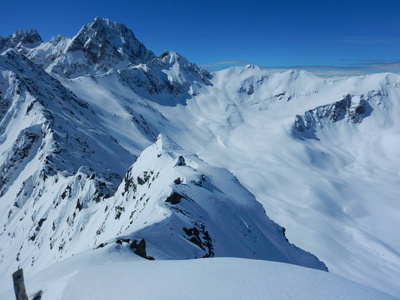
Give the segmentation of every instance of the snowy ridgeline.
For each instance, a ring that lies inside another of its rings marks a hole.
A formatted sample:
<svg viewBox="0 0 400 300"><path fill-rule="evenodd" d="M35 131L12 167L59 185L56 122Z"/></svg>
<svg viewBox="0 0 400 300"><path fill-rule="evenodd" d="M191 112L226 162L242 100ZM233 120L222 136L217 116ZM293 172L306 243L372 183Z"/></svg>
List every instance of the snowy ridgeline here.
<svg viewBox="0 0 400 300"><path fill-rule="evenodd" d="M28 276L76 253L96 248L95 253L118 246L149 259L185 259L218 256L228 256L280 261L320 269L326 268L316 257L287 242L284 229L269 219L266 214L287 229L286 234L291 242L314 254L325 263L331 272L399 296L398 279L400 275L400 237L396 231L400 210L398 199L400 148L400 76L393 74L379 74L331 80L319 78L305 71L271 73L255 66L234 67L211 74L170 50L157 57L140 42L126 26L98 17L94 22L84 26L74 38L58 36L45 44L36 31L19 30L12 36L0 38L0 209L0 274L6 281L17 267L24 267Z"/></svg>

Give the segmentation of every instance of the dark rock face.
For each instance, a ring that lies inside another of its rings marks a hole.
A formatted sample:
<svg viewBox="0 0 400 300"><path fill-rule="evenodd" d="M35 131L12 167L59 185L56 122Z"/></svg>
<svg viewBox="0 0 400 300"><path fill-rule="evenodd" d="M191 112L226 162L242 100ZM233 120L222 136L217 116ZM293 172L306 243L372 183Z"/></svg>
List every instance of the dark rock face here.
<svg viewBox="0 0 400 300"><path fill-rule="evenodd" d="M147 49L143 44L144 43L138 41L132 31L123 24L113 22L107 19L103 19L97 17L91 25L86 27L89 34L93 34L108 43L117 50L122 52L128 56L130 62L135 64L144 63L156 57L154 53Z"/></svg>
<svg viewBox="0 0 400 300"><path fill-rule="evenodd" d="M36 30L25 30L19 29L21 30L17 30L14 34L4 37L0 37L0 52L2 52L10 48L13 48L19 50L23 48L32 48L37 46L41 43L43 42L40 36L37 32Z"/></svg>
<svg viewBox="0 0 400 300"><path fill-rule="evenodd" d="M33 147L39 140L39 134L34 133L27 130L20 133L17 139L17 143L14 144L12 150L8 155L6 160L0 167L1 174L0 179L0 196L4 195L7 189L7 184L11 179L14 173L18 170L30 153L30 152Z"/></svg>
<svg viewBox="0 0 400 300"><path fill-rule="evenodd" d="M82 51L86 60L88 65L95 64L101 64L97 67L105 69L114 65L127 59L129 63L137 64L147 62L156 56L150 51L140 42L136 38L131 30L124 25L106 19L96 18L93 23L83 26L67 50L67 53Z"/></svg>
<svg viewBox="0 0 400 300"><path fill-rule="evenodd" d="M203 224L198 225L199 228L195 227L191 228L183 228L184 232L188 236L188 240L202 249L205 253L203 257L205 258L214 256L212 241L211 237L210 237L208 232Z"/></svg>
<svg viewBox="0 0 400 300"><path fill-rule="evenodd" d="M13 273L14 289L16 297L17 300L27 300L28 298L26 292L24 281L23 271L22 269L18 269L17 271Z"/></svg>
<svg viewBox="0 0 400 300"><path fill-rule="evenodd" d="M175 192L171 194L165 201L166 202L172 204L178 204L184 196L183 196L178 193Z"/></svg>
<svg viewBox="0 0 400 300"><path fill-rule="evenodd" d="M347 121L354 123L361 123L364 118L369 116L372 109L367 100L366 101L362 95L357 103L352 101L352 96L348 94L341 100L328 105L320 106L306 112L302 115L297 115L292 129L294 136L301 139L304 138L308 138L317 139L316 134L316 130L323 127L322 123L327 121L333 123L343 120L347 118Z"/></svg>
<svg viewBox="0 0 400 300"><path fill-rule="evenodd" d="M144 239L140 239L142 240L138 243L137 244L137 239L130 243L130 247L134 252L137 255L143 258L150 260L154 260L154 258L150 256L147 255L146 250L146 243Z"/></svg>

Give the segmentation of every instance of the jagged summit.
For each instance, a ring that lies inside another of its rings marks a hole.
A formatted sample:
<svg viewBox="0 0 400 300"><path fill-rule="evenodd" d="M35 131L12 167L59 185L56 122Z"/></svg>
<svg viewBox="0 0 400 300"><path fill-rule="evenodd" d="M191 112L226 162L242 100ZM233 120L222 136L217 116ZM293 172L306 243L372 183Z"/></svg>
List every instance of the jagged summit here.
<svg viewBox="0 0 400 300"><path fill-rule="evenodd" d="M24 50L36 47L42 43L42 39L35 29L30 30L18 29L14 34L4 37L0 37L0 53L10 48L14 48L20 50Z"/></svg>
<svg viewBox="0 0 400 300"><path fill-rule="evenodd" d="M164 105L174 106L178 104L185 104L187 99L198 94L198 90L203 84L210 85L211 74L207 71L190 62L185 58L179 54L173 51L166 51L161 55L144 64L135 65L119 71L122 80L129 84L134 91L139 94L154 101L159 102Z"/></svg>
<svg viewBox="0 0 400 300"><path fill-rule="evenodd" d="M123 24L104 18L96 17L93 22L82 27L76 36L69 38L62 36L53 37L49 42L43 43L36 31L18 31L12 36L0 39L0 49L15 48L48 72L62 77L73 78L89 75L93 76L106 74L114 70L123 73L123 79L132 84L133 87L141 86L149 94L172 93L176 95L187 92L191 94L196 93L195 88L190 88L193 82L205 82L210 78L210 74L174 51L166 51L158 57L135 37L134 33ZM20 45L28 45L23 47Z"/></svg>
<svg viewBox="0 0 400 300"><path fill-rule="evenodd" d="M159 56L161 62L168 64L173 64L177 62L179 62L182 64L188 64L189 62L182 56L176 52L175 51L165 50L162 55Z"/></svg>
<svg viewBox="0 0 400 300"><path fill-rule="evenodd" d="M147 49L142 42L138 41L132 31L125 26L124 24L111 21L107 19L96 17L92 23L84 26L74 38L70 47L72 52L75 48L78 50L86 49L96 55L92 57L94 63L103 58L102 56L106 51L103 49L112 46L109 50L113 52L108 54L119 56L127 55L128 61L135 64L144 63L155 57L154 53Z"/></svg>
<svg viewBox="0 0 400 300"><path fill-rule="evenodd" d="M132 31L123 24L97 17L93 22L83 26L76 36L72 38L67 38L60 36L54 38L49 42L36 45L37 47L24 52L27 57L44 68L47 72L56 74L62 77L73 78L81 76L103 74L108 72L113 69L120 69L132 64L134 65L148 62L156 57L153 53L144 46L142 42L138 41Z"/></svg>

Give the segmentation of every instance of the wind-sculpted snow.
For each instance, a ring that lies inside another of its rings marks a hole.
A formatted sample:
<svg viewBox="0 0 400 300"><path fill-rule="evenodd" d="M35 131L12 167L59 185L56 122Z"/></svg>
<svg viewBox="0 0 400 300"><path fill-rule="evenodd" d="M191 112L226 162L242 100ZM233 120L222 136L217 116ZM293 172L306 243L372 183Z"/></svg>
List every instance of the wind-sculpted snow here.
<svg viewBox="0 0 400 300"><path fill-rule="evenodd" d="M159 136L156 143L144 151L128 172L114 197L106 200L103 205L105 206L104 217L96 219L102 223L94 221L99 225L95 239L97 245L101 241L103 247L106 241L114 241L132 246L132 242L144 239L147 246L145 255L158 259L185 259L218 256L253 258L285 262L325 270L325 265L312 255L288 243L284 235L284 229L273 222L266 216L263 208L255 199L237 180L234 176L225 170L217 168L205 163L193 154L182 149L167 137Z"/></svg>
<svg viewBox="0 0 400 300"><path fill-rule="evenodd" d="M82 100L35 64L12 49L0 56L3 112L1 123L3 129L1 137L2 165L2 199L13 199L1 202L1 210L7 213L1 216L2 230L0 237L2 242L0 263L5 274L9 274L19 266L39 269L77 252L96 247L109 242L128 243L140 253L141 239L146 240L148 255L157 258L188 258L225 255L279 260L321 269L326 268L318 259L290 244L285 239L282 229L266 217L264 211L249 192L242 188L235 179L228 190L237 190L236 196L215 193L213 189L224 190L221 186L214 187L213 176L222 178L232 176L226 171L200 173L195 165L190 168L182 166L184 174L176 173L171 180L168 174L157 180L156 176L164 166L152 166L158 159L156 155L146 160L141 172L126 175L121 187L134 189L129 185L143 186L137 195L122 195L121 188L113 195L125 171L134 159L103 126L102 112ZM246 213L240 213L227 204L224 212L218 201L230 203L229 197L233 197L234 201L250 201L255 208ZM161 162L171 156L180 163L174 151L186 153L175 144L164 139ZM225 221L227 215L235 221L234 231ZM160 238L166 233L173 234L168 243ZM214 205L219 213L207 217ZM154 180L155 190L150 189L148 180ZM156 195L148 205L149 196L153 191ZM211 201L201 205L193 201L205 202L207 197ZM164 213L172 215L163 223ZM161 214L154 213L154 209L165 212ZM261 220L251 220L256 214ZM131 127L138 124L130 120ZM185 171L189 174L186 184ZM194 164L202 161L193 159ZM127 111L129 116L136 113ZM125 207L127 200L130 206ZM166 167L173 168L169 163Z"/></svg>
<svg viewBox="0 0 400 300"><path fill-rule="evenodd" d="M30 299L40 295L42 300L62 299L66 300L85 299L189 299L199 300L208 299L230 299L237 300L251 298L261 300L284 299L297 299L301 300L318 299L335 300L339 299L346 300L362 299L367 300L393 300L397 298L330 273L283 263L235 258L221 258L186 260L166 260L148 261L137 256L128 248L118 244L108 245L103 248L84 252L57 263L37 273L24 272L27 294ZM0 286L0 299L14 299L11 277Z"/></svg>
<svg viewBox="0 0 400 300"><path fill-rule="evenodd" d="M87 249L117 247L149 259L230 256L270 259L320 267L317 259L285 241L283 228L270 221L255 199L261 203L269 216L287 229L286 235L290 241L316 255L327 264L330 272L382 290L399 297L400 239L398 232L400 169L400 75L386 73L344 78L322 79L306 71L292 70L276 74L252 65L208 73L171 50L157 57L144 47L124 25L97 18L72 38L58 36L44 44L36 31L17 31L14 35L0 39L0 198L0 275L7 277L20 266L36 272L52 263ZM169 136L183 148L163 138L146 150L130 169L136 157L152 144L159 133Z"/></svg>

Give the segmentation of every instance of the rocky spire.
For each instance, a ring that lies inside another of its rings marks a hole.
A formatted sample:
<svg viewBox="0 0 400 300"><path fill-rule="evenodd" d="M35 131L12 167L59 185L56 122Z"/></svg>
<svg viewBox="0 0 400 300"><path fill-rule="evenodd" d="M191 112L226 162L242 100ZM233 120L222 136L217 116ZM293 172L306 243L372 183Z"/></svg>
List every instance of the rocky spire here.
<svg viewBox="0 0 400 300"><path fill-rule="evenodd" d="M92 23L84 26L74 38L69 50L71 51L78 50L82 50L88 54L88 58L94 62L110 59L110 56L118 57L122 60L125 56L131 63L137 64L140 63L144 63L155 57L154 53L147 49L142 42L138 41L132 31L122 24L105 19L96 17Z"/></svg>

